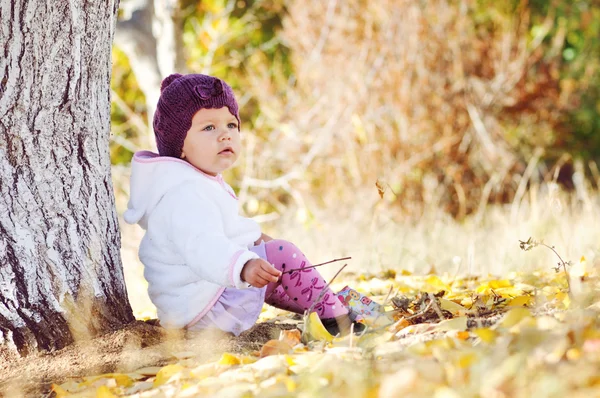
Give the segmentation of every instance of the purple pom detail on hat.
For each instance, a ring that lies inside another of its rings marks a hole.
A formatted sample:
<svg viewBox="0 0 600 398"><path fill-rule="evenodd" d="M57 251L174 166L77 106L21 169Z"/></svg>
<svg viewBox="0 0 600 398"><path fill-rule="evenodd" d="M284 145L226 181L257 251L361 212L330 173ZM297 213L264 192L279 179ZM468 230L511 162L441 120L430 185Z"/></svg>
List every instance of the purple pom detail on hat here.
<svg viewBox="0 0 600 398"><path fill-rule="evenodd" d="M180 157L184 141L191 124L192 119L196 112L202 109L218 109L226 106L230 113L235 116L238 122L238 131L240 127L239 110L233 91L229 85L220 79L211 76L199 74L182 75L178 74L171 74L161 82L161 92L154 118L153 124L158 151L161 156Z"/></svg>
<svg viewBox="0 0 600 398"><path fill-rule="evenodd" d="M162 81L160 89L162 93L166 87L167 87L175 80L183 76L183 75L176 73L170 75Z"/></svg>
<svg viewBox="0 0 600 398"><path fill-rule="evenodd" d="M203 100L207 100L213 97L217 97L223 93L223 88L221 80L216 80L213 82L202 82L194 87L194 90L199 97Z"/></svg>

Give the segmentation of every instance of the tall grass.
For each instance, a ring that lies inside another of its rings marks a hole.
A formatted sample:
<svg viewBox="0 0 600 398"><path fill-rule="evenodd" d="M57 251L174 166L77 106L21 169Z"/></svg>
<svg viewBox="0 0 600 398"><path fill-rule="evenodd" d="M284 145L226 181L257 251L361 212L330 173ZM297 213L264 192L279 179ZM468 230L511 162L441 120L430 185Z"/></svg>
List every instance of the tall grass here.
<svg viewBox="0 0 600 398"><path fill-rule="evenodd" d="M565 260L577 261L584 255L590 267L600 266L600 232L596 221L600 213L600 195L594 191L588 192L587 203L575 195L561 190L557 184L549 183L529 191L518 204L489 205L478 215L472 215L459 222L441 208L429 207L419 219L399 219L389 212L389 208L373 186L371 193L364 193L367 200L376 204L366 209L361 203L349 201L340 206L317 209L309 219L301 212L289 210L279 215L277 219L263 223L263 230L272 236L289 240L297 244L314 263L326 261L343 256L351 256L347 270L356 273L377 273L385 269L406 270L418 274L434 273L455 276L492 274L504 278L512 271L527 272L538 270L550 271L557 263L551 252L546 250L523 251L519 249L519 240L525 240L530 236L555 246ZM137 251L143 232L139 227L126 225L121 219L122 254L129 297L136 316L154 316L154 310L147 296L142 266L137 257ZM118 190L117 204L119 215L125 210L126 194ZM319 268L328 279L338 270L336 264ZM125 185L128 175L114 172L115 185Z"/></svg>
<svg viewBox="0 0 600 398"><path fill-rule="evenodd" d="M460 219L489 203L509 203L520 196L530 180L549 180L542 159L553 161L552 147L561 131L565 111L572 107L577 94L560 85L561 49L565 30L554 33L555 21L552 9L543 23L534 30L525 2L514 10L492 5L484 11L480 2L466 0L418 2L402 1L289 1L279 37L290 50L293 73L286 82L282 65L256 62L247 66L250 86L241 88L260 105L260 113L253 126L255 135L247 135L249 149L241 191L278 209L292 202L301 207L334 206L354 196L357 189L372 185L380 177L394 189L396 207L410 214L419 213L432 203ZM247 209L251 214L261 209L255 206Z"/></svg>
<svg viewBox="0 0 600 398"><path fill-rule="evenodd" d="M564 256L575 261L583 255L594 263L600 234L594 224L600 208L598 190L600 174L595 163L585 164L560 151L560 146L569 137L564 115L576 105L581 93L575 81L561 81L566 27L559 23L552 5L545 19L533 22L526 2L497 3L469 0L400 1L328 0L285 0L282 26L268 43L248 51L234 69L242 114L251 115L243 124L245 152L237 169L226 175L237 189L242 211L263 223L266 233L296 242L315 263L351 254L350 270L361 272L384 268L405 269L419 273L434 271L461 274L504 274L508 271L554 266L554 259L546 251L521 252L518 242L531 236L556 246ZM132 302L144 299L140 267L135 253L142 232L136 227L123 226L123 254ZM221 70L236 58L233 50L227 53L229 31L224 31L219 49L203 71ZM123 211L127 194L127 168L115 168L118 208ZM270 50L282 45L288 50L279 54ZM248 30L261 22L249 17ZM386 191L382 198L377 194L376 183ZM334 267L322 271L331 276Z"/></svg>

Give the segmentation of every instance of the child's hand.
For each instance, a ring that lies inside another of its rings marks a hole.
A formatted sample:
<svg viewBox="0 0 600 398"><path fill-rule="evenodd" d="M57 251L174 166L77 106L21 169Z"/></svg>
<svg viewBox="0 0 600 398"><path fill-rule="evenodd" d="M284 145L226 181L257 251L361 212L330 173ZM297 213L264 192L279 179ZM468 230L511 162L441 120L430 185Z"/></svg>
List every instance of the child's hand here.
<svg viewBox="0 0 600 398"><path fill-rule="evenodd" d="M242 269L241 274L241 279L246 282L255 287L261 288L272 282L277 282L282 273L266 261L262 259L252 259L247 262Z"/></svg>

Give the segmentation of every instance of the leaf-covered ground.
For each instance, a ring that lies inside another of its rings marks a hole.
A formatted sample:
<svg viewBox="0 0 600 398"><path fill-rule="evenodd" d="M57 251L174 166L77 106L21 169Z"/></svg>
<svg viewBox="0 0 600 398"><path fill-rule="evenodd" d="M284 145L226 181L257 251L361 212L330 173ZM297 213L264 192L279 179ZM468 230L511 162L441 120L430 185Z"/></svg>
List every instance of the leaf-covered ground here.
<svg viewBox="0 0 600 398"><path fill-rule="evenodd" d="M600 286L599 272L582 258L570 271L570 292L564 272L544 271L529 273L510 273L504 278L462 277L430 275L418 276L405 272L387 272L377 275L344 275L332 286L339 291L346 283L385 306L386 317L368 320L369 327L364 334L335 339L324 333L315 317L295 318L281 311L266 307L259 321L287 325L280 336L260 346L242 345L221 353L208 363L202 349L172 353L173 360L160 366L145 367L129 373L112 373L73 378L51 387L57 397L111 397L115 396L162 397L216 396L221 397L343 396L356 397L449 397L583 397L600 396L600 308L598 290ZM305 331L301 333L293 330L295 324Z"/></svg>

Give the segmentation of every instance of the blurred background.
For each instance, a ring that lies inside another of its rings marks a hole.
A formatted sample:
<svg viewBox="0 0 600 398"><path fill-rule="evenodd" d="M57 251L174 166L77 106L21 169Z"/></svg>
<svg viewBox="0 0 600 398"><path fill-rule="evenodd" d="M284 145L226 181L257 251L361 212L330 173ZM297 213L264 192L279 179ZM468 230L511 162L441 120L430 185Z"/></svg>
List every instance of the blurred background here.
<svg viewBox="0 0 600 398"><path fill-rule="evenodd" d="M356 273L376 273L389 268L417 273L496 274L554 266L556 260L542 248L528 254L519 250L519 241L532 236L556 247L565 260L579 261L583 255L592 266L597 263L600 232L597 219L600 213L600 0L573 1L459 0L455 1L353 0L121 0L113 53L111 154L118 212L122 215L128 199L130 161L135 150L155 148L151 122L162 78L171 73L207 73L223 79L234 88L240 107L245 154L225 177L238 193L242 212L260 222L268 234L296 242L314 263L352 255L349 269ZM121 220L124 264L131 302L138 317L152 316L136 248L144 231ZM328 276L338 271L335 265L322 271Z"/></svg>

